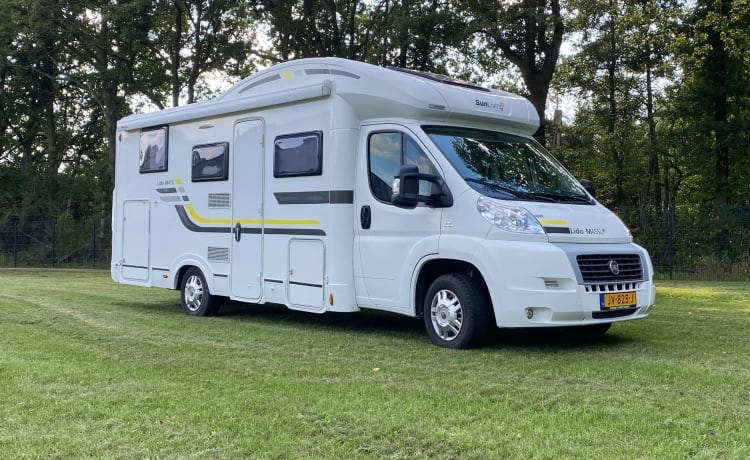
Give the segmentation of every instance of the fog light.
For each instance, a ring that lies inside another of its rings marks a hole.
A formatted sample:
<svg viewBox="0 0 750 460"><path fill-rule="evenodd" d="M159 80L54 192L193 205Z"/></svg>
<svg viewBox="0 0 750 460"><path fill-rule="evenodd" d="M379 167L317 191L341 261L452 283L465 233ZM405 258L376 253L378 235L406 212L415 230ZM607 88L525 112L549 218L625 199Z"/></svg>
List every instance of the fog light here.
<svg viewBox="0 0 750 460"><path fill-rule="evenodd" d="M528 320L529 320L533 319L534 313L533 309L529 308L527 308L526 311L526 316Z"/></svg>

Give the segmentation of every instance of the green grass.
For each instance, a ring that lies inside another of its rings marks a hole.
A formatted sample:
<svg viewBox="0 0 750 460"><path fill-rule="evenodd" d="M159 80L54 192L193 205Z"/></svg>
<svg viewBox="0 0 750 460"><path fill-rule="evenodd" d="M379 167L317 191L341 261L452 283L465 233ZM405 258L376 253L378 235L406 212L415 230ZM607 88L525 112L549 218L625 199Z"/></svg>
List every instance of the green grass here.
<svg viewBox="0 0 750 460"><path fill-rule="evenodd" d="M0 458L190 458L541 458L668 458L733 459L750 457L750 285L746 283L660 283L656 307L649 319L615 325L605 338L585 340L550 331L497 331L483 350L454 351L431 346L418 320L377 313L308 315L276 307L228 304L217 318L194 318L181 314L177 292L114 285L106 272L81 270L0 270Z"/></svg>

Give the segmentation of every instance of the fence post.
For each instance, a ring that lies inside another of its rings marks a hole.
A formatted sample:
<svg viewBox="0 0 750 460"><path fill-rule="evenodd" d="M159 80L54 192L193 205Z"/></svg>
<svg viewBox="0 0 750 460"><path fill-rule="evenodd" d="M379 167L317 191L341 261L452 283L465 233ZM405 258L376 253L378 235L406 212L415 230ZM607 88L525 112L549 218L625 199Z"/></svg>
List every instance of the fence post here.
<svg viewBox="0 0 750 460"><path fill-rule="evenodd" d="M56 221L52 221L52 268L55 268L56 250Z"/></svg>
<svg viewBox="0 0 750 460"><path fill-rule="evenodd" d="M669 278L671 280L673 280L673 256L674 252L673 248L674 218L674 210L672 207L668 207L668 256Z"/></svg>
<svg viewBox="0 0 750 460"><path fill-rule="evenodd" d="M91 254L92 264L92 268L96 268L96 258L97 254L96 247L96 220L92 220L92 237L91 244L92 249Z"/></svg>
<svg viewBox="0 0 750 460"><path fill-rule="evenodd" d="M14 268L17 268L17 252L18 238L18 221L14 221L13 230L13 264Z"/></svg>

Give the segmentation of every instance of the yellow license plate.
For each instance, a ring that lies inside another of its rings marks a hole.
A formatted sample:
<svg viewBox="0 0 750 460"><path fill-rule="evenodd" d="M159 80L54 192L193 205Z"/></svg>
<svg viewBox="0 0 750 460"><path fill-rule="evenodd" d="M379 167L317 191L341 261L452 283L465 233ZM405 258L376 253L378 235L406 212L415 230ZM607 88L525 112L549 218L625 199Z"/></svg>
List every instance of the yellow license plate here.
<svg viewBox="0 0 750 460"><path fill-rule="evenodd" d="M631 307L636 307L636 292L620 292L614 293L600 294L600 308L604 310L616 308Z"/></svg>

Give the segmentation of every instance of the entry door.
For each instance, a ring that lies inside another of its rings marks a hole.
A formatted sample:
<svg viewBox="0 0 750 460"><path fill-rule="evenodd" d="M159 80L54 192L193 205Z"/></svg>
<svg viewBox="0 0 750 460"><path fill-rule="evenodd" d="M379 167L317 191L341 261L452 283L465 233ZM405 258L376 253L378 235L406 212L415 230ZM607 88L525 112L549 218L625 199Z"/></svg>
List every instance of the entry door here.
<svg viewBox="0 0 750 460"><path fill-rule="evenodd" d="M411 280L415 267L423 257L437 253L441 222L442 210L421 205L413 209L403 209L390 204L392 182L400 166L404 164L417 164L421 173L439 174L425 149L407 129L398 125L380 125L363 129L361 138L356 193L358 219L356 236L359 253L359 264L355 264L355 270L360 269L367 293L357 292L358 304L383 307L390 310L410 311L409 299ZM429 183L420 184L420 194L429 194Z"/></svg>
<svg viewBox="0 0 750 460"><path fill-rule="evenodd" d="M263 123L259 119L237 123L234 132L234 151L231 171L232 183L232 218L231 291L233 296L250 300L260 299L262 284L262 248L263 168Z"/></svg>

